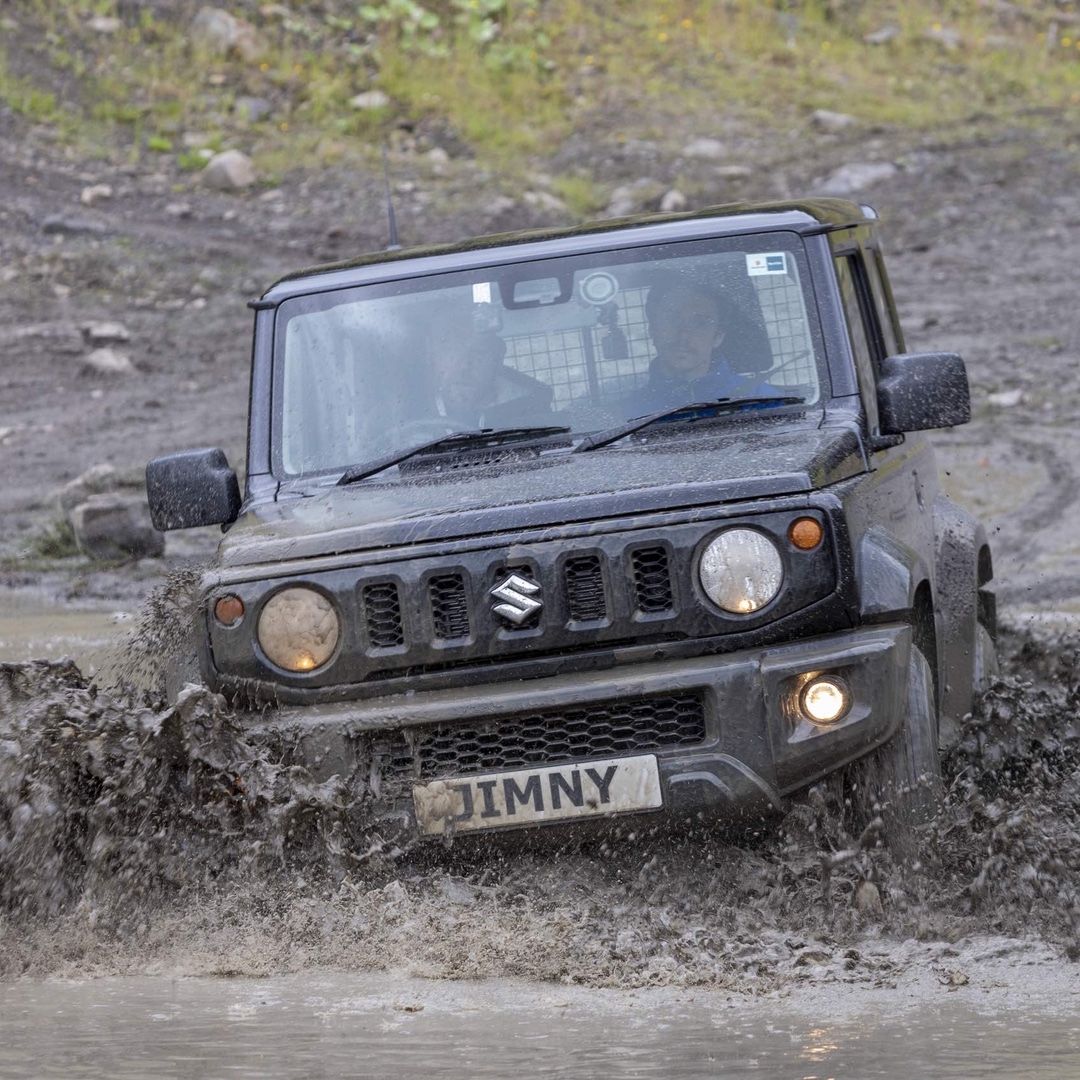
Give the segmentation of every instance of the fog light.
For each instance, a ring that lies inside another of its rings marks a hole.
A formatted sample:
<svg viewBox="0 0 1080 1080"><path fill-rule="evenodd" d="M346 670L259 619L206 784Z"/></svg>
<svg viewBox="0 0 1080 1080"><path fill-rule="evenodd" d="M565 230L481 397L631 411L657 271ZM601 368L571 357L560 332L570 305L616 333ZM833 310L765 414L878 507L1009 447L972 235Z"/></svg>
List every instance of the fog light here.
<svg viewBox="0 0 1080 1080"><path fill-rule="evenodd" d="M835 676L820 676L808 681L801 692L800 703L803 712L813 723L824 724L834 723L846 714L851 705L851 695L844 681Z"/></svg>
<svg viewBox="0 0 1080 1080"><path fill-rule="evenodd" d="M214 606L214 615L216 620L225 627L232 627L238 624L244 616L245 611L243 603L239 597L229 594L218 599Z"/></svg>

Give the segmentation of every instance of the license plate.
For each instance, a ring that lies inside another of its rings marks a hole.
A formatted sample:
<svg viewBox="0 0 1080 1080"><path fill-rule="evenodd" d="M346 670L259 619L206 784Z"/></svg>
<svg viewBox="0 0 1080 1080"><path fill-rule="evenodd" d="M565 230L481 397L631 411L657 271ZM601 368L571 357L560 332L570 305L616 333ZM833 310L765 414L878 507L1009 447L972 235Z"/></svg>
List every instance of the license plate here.
<svg viewBox="0 0 1080 1080"><path fill-rule="evenodd" d="M656 756L650 755L447 779L413 787L416 820L423 835L440 835L449 828L456 832L514 826L659 808L663 805Z"/></svg>

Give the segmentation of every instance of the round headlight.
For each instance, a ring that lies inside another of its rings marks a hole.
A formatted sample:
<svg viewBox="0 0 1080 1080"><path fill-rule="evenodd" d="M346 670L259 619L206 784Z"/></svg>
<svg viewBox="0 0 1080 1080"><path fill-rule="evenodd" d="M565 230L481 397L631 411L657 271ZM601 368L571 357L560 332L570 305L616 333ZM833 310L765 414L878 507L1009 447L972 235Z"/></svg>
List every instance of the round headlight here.
<svg viewBox="0 0 1080 1080"><path fill-rule="evenodd" d="M297 586L286 588L277 593L264 605L258 620L258 641L269 660L280 668L295 672L309 672L325 664L333 654L339 637L340 622L334 607L325 596L309 588Z"/></svg>
<svg viewBox="0 0 1080 1080"><path fill-rule="evenodd" d="M779 593L783 577L782 561L776 546L767 536L755 530L744 528L732 528L720 534L708 544L701 557L699 568L700 581L709 598L725 611L738 614L747 614L760 610Z"/></svg>

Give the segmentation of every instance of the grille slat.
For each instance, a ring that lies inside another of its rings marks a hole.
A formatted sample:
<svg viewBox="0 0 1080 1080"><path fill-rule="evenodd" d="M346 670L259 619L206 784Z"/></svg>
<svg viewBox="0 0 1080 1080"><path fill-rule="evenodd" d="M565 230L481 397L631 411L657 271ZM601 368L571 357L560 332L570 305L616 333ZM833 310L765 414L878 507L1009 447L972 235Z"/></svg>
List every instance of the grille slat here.
<svg viewBox="0 0 1080 1080"><path fill-rule="evenodd" d="M361 595L369 638L371 645L378 648L388 648L402 646L405 640L401 612L400 597L397 585L392 582L381 582L367 585L362 590Z"/></svg>
<svg viewBox="0 0 1080 1080"><path fill-rule="evenodd" d="M436 638L445 641L466 638L470 635L469 604L464 581L460 574L450 574L431 578L429 582L429 595L432 611Z"/></svg>
<svg viewBox="0 0 1080 1080"><path fill-rule="evenodd" d="M669 569L668 551L662 546L636 549L631 555L631 563L638 610L644 613L658 613L672 610L674 600Z"/></svg>
<svg viewBox="0 0 1080 1080"><path fill-rule="evenodd" d="M424 781L446 777L601 759L663 749L700 745L706 738L704 705L700 695L665 695L603 703L563 710L546 710L492 719L483 723L422 727L374 741L371 748L385 780Z"/></svg>
<svg viewBox="0 0 1080 1080"><path fill-rule="evenodd" d="M586 621L604 619L607 613L602 567L599 557L594 554L567 559L564 568L564 578L569 616L572 621Z"/></svg>

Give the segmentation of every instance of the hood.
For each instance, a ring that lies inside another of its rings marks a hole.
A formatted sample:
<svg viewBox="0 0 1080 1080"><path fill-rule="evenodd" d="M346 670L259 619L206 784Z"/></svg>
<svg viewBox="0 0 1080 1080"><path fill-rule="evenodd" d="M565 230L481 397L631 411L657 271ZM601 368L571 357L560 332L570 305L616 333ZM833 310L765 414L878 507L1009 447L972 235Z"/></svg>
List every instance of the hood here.
<svg viewBox="0 0 1080 1080"><path fill-rule="evenodd" d="M387 482L381 477L341 487L330 482L250 508L226 535L219 549L219 566L228 568L466 538L737 501L811 492L864 470L860 438L851 427L771 430L759 426L694 437L667 438L649 443L607 447L580 454L557 453L540 460L416 475Z"/></svg>

